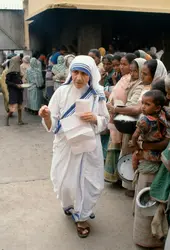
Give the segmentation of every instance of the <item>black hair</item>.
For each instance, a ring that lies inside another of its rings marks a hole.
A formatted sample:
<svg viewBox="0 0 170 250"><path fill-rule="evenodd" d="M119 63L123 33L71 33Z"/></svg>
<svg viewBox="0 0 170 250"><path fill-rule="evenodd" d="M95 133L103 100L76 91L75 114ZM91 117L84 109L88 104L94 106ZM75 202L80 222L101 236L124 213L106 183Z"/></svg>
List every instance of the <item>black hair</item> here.
<svg viewBox="0 0 170 250"><path fill-rule="evenodd" d="M132 53L128 53L123 57L125 57L129 64L131 64L134 59L136 59L136 55Z"/></svg>
<svg viewBox="0 0 170 250"><path fill-rule="evenodd" d="M33 51L32 57L33 57L37 59L40 57L40 52L36 51L34 53Z"/></svg>
<svg viewBox="0 0 170 250"><path fill-rule="evenodd" d="M67 47L64 45L63 44L60 48L60 51L67 51Z"/></svg>
<svg viewBox="0 0 170 250"><path fill-rule="evenodd" d="M95 56L96 56L100 59L101 59L101 55L98 49L92 49L88 52L91 53L95 54Z"/></svg>
<svg viewBox="0 0 170 250"><path fill-rule="evenodd" d="M162 79L160 80L159 80L153 83L152 86L152 90L158 90L161 91L166 97L165 83L166 82Z"/></svg>
<svg viewBox="0 0 170 250"><path fill-rule="evenodd" d="M148 61L147 61L144 63L148 68L150 71L150 75L151 73L152 78L154 78L157 67L157 60L156 59L152 59Z"/></svg>
<svg viewBox="0 0 170 250"><path fill-rule="evenodd" d="M113 56L113 60L115 60L120 61L122 57L118 54L116 54Z"/></svg>
<svg viewBox="0 0 170 250"><path fill-rule="evenodd" d="M139 50L137 50L133 53L135 54L137 58L140 58L140 54Z"/></svg>
<svg viewBox="0 0 170 250"><path fill-rule="evenodd" d="M109 54L108 54L104 56L102 60L103 62L106 58L111 64L113 60L113 56Z"/></svg>
<svg viewBox="0 0 170 250"><path fill-rule="evenodd" d="M22 60L24 56L23 53L20 53L20 57Z"/></svg>
<svg viewBox="0 0 170 250"><path fill-rule="evenodd" d="M150 90L152 91L147 91L143 96L147 97L151 97L152 98L154 103L156 106L161 106L162 108L165 104L165 95L159 90Z"/></svg>

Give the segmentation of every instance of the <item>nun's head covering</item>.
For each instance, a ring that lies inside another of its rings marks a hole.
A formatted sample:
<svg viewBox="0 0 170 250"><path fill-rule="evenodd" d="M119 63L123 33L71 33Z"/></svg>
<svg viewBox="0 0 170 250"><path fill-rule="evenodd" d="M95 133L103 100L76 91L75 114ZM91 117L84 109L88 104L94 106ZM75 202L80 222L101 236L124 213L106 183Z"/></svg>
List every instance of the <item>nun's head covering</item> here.
<svg viewBox="0 0 170 250"><path fill-rule="evenodd" d="M96 93L100 95L100 97L104 97L104 89L99 83L101 79L101 76L99 71L95 63L94 59L89 56L80 55L80 56L75 57L75 58L72 62L69 69L69 74L66 80L65 84L70 84L72 81L72 72L75 71L79 71L83 72L88 75L90 79L88 84Z"/></svg>

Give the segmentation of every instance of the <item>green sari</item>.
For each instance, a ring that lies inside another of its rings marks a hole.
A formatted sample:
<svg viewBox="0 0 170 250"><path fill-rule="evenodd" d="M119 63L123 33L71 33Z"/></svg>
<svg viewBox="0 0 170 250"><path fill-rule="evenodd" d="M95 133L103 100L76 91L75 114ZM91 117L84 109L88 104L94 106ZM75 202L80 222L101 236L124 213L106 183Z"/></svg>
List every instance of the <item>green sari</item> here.
<svg viewBox="0 0 170 250"><path fill-rule="evenodd" d="M117 182L119 178L118 175L117 169L117 165L119 158L121 147L121 145L120 144L116 144L112 142L112 139L111 136L108 145L108 147L105 164L104 178L106 182L114 183Z"/></svg>
<svg viewBox="0 0 170 250"><path fill-rule="evenodd" d="M170 142L169 144L165 151L163 151L162 156L162 162L163 162L159 169L159 170L151 186L150 194L152 198L162 203L168 203L167 209L169 225L170 223L170 173L168 170L169 164L166 168L167 163L169 163L170 159L170 152L169 148L170 146ZM164 164L165 162L165 166ZM169 203L168 201L169 199Z"/></svg>

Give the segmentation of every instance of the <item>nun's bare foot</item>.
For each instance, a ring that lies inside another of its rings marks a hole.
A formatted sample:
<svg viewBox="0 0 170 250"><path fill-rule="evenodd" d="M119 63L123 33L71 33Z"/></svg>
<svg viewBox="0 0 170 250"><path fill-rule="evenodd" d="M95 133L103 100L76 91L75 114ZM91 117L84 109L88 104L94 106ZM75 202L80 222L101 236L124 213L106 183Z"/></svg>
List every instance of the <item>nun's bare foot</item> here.
<svg viewBox="0 0 170 250"><path fill-rule="evenodd" d="M90 232L90 228L89 224L85 221L86 222L77 222L76 224L78 236L81 238L85 238L88 237L88 236Z"/></svg>

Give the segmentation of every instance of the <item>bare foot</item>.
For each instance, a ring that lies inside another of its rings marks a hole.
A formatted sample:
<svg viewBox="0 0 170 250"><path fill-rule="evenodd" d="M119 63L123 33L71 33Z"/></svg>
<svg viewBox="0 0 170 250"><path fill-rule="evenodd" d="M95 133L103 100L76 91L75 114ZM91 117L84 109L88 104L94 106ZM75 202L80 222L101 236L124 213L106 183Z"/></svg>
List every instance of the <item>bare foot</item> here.
<svg viewBox="0 0 170 250"><path fill-rule="evenodd" d="M86 221L84 222L77 222L76 224L77 228L77 232L80 238L84 238L88 237L88 236L90 232L90 226Z"/></svg>

